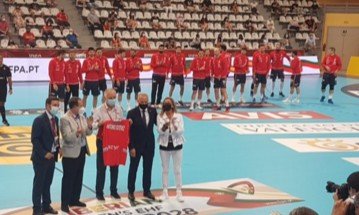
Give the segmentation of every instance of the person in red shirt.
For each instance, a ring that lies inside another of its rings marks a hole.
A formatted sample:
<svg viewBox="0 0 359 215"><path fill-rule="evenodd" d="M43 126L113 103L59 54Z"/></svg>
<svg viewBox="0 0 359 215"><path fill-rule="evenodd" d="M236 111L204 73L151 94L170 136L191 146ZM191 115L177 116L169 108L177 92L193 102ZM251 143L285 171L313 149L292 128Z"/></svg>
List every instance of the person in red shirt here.
<svg viewBox="0 0 359 215"><path fill-rule="evenodd" d="M226 111L227 112L228 112L230 108L228 98L227 87L226 89L227 78L229 74L231 67L231 54L227 53L227 48L225 44L221 45L221 52L220 56L221 60L221 76L218 83L218 79L217 78L217 83L213 83L218 87L220 88L221 98L221 100L225 103Z"/></svg>
<svg viewBox="0 0 359 215"><path fill-rule="evenodd" d="M99 77L102 70L102 64L100 60L95 56L95 49L91 46L88 50L88 56L84 61L82 67L82 73L85 73L85 79L83 87L83 103L85 108L86 108L87 100L89 94L91 93L93 97L93 109L97 108L97 103L98 97L100 93L99 86Z"/></svg>
<svg viewBox="0 0 359 215"><path fill-rule="evenodd" d="M223 67L222 60L220 53L220 49L216 48L215 50L214 48L214 55L211 66L212 68L212 76L214 80L214 90L216 103L214 107L215 110L219 110L221 109L220 96L220 92L222 81L221 83L222 71L223 70L222 67Z"/></svg>
<svg viewBox="0 0 359 215"><path fill-rule="evenodd" d="M261 98L261 103L265 103L265 92L267 81L268 74L269 74L271 60L270 62L270 55L265 52L265 44L261 44L259 48L258 52L253 55L253 63L252 61L253 67L253 72L255 79L252 100L254 104L256 100L255 96L257 92L259 84L261 84L260 92Z"/></svg>
<svg viewBox="0 0 359 215"><path fill-rule="evenodd" d="M116 91L118 95L118 101L121 107L122 101L122 97L125 89L126 73L126 62L124 58L125 56L125 51L121 49L119 49L115 58L113 62L112 69L113 67L113 87Z"/></svg>
<svg viewBox="0 0 359 215"><path fill-rule="evenodd" d="M109 65L108 60L105 56L103 56L102 48L97 48L96 51L96 56L99 60L101 63L101 67L102 69L99 74L99 88L101 92L102 90L102 103L103 103L105 99L104 97L104 93L107 88L107 85L105 75L107 74L110 78L112 81L112 76Z"/></svg>
<svg viewBox="0 0 359 215"><path fill-rule="evenodd" d="M202 94L205 87L206 67L209 65L206 65L206 61L204 57L204 53L202 49L200 49L197 56L194 59L191 64L190 69L193 73L193 85L192 89L193 91L191 99L190 111L193 111L196 98L197 98L197 109L202 110L201 104Z"/></svg>
<svg viewBox="0 0 359 215"><path fill-rule="evenodd" d="M153 70L152 81L151 101L151 105L153 105L160 106L162 99L162 97L165 81L169 71L169 58L164 52L164 46L162 43L159 47L159 52L153 55L151 59L151 66Z"/></svg>
<svg viewBox="0 0 359 215"><path fill-rule="evenodd" d="M280 43L277 43L276 45L276 49L270 53L271 61L271 72L270 76L272 80L272 91L270 96L274 98L274 94L275 82L277 78L280 79L280 89L279 94L281 97L285 97L285 96L282 91L283 91L284 83L284 70L283 59L286 58L289 62L290 60L290 59L285 51L281 49L281 47Z"/></svg>
<svg viewBox="0 0 359 215"><path fill-rule="evenodd" d="M29 47L33 47L33 49L36 45L35 39L36 39L34 34L30 31L31 29L30 27L26 27L26 31L23 35L22 38L24 45L24 46Z"/></svg>
<svg viewBox="0 0 359 215"><path fill-rule="evenodd" d="M293 59L290 63L291 73L292 73L291 77L290 90L290 94L288 98L283 101L283 102L288 103L294 102L298 104L300 103L300 85L302 69L302 65L301 61L297 55L297 51L293 51L292 54ZM293 96L295 89L297 94L296 100L295 98L293 101Z"/></svg>
<svg viewBox="0 0 359 215"><path fill-rule="evenodd" d="M140 91L141 93L140 80L140 73L143 69L142 61L140 57L136 56L137 52L134 50L130 50L130 55L131 57L127 59L126 63L126 67L127 77L128 80L126 88L127 98L128 111L131 110L130 102L132 90L135 94L135 99L137 102L138 94Z"/></svg>
<svg viewBox="0 0 359 215"><path fill-rule="evenodd" d="M207 66L206 76L205 81L205 85L207 98L207 102L209 103L213 103L211 99L210 98L211 79L212 75L212 65L213 57L212 57L209 49L208 48L205 52L205 56L206 64L210 66Z"/></svg>
<svg viewBox="0 0 359 215"><path fill-rule="evenodd" d="M172 97L175 86L177 83L180 87L180 98L178 102L182 107L183 105L183 100L182 102L184 91L184 77L186 66L186 61L185 56L181 51L181 46L177 45L176 49L176 53L171 56L170 59L170 66L171 76L170 85L171 85L169 93L169 97Z"/></svg>
<svg viewBox="0 0 359 215"><path fill-rule="evenodd" d="M1 15L0 22L0 36L8 36L9 34L9 26L6 20L5 15Z"/></svg>
<svg viewBox="0 0 359 215"><path fill-rule="evenodd" d="M68 102L71 96L74 97L79 97L79 90L80 86L82 89L83 79L81 69L81 64L79 60L76 60L76 53L74 52L70 52L69 55L69 60L65 62L65 72L64 70L65 76L66 89L65 104L65 112L67 112L67 108Z"/></svg>
<svg viewBox="0 0 359 215"><path fill-rule="evenodd" d="M246 81L246 76L249 71L249 67L248 69L249 64L249 60L246 54L247 51L245 47L244 46L241 50L241 52L236 55L234 59L234 81L232 102L235 102L235 96L237 87L240 83L240 103L244 103L245 102L243 98L244 89Z"/></svg>
<svg viewBox="0 0 359 215"><path fill-rule="evenodd" d="M65 64L64 57L65 51L60 51L58 52L56 57L51 59L48 66L50 82L50 91L49 96L55 97L59 98L60 106L60 113L62 114L64 113L64 109L65 89L66 88L65 81Z"/></svg>
<svg viewBox="0 0 359 215"><path fill-rule="evenodd" d="M59 26L63 26L67 27L71 25L69 24L68 20L68 17L64 11L64 9L60 9L62 10L56 15L56 21Z"/></svg>
<svg viewBox="0 0 359 215"><path fill-rule="evenodd" d="M322 61L322 66L324 70L321 91L322 89L322 96L320 100L322 103L325 99L325 93L327 85L329 85L329 94L328 103L333 104L333 101L334 87L336 84L336 79L337 73L341 70L342 66L342 63L341 58L334 52L336 51L334 47L329 48L329 54L326 55Z"/></svg>

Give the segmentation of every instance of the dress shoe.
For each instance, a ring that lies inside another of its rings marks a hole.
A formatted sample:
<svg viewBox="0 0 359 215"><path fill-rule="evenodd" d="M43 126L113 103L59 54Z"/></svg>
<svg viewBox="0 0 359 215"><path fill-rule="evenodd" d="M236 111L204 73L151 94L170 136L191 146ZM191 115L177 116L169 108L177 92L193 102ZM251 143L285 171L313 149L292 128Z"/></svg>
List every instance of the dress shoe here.
<svg viewBox="0 0 359 215"><path fill-rule="evenodd" d="M86 207L86 204L80 201L79 201L75 203L70 203L69 206L82 207Z"/></svg>
<svg viewBox="0 0 359 215"><path fill-rule="evenodd" d="M128 199L131 201L134 201L135 199L135 197L133 193L129 193L128 195Z"/></svg>
<svg viewBox="0 0 359 215"><path fill-rule="evenodd" d="M50 206L46 208L44 208L42 212L45 214L58 214L58 211L55 210Z"/></svg>
<svg viewBox="0 0 359 215"><path fill-rule="evenodd" d="M69 206L61 206L61 211L65 212L66 213L70 213Z"/></svg>
<svg viewBox="0 0 359 215"><path fill-rule="evenodd" d="M96 196L97 200L101 201L105 201L105 199L103 195L98 195Z"/></svg>
<svg viewBox="0 0 359 215"><path fill-rule="evenodd" d="M112 193L111 196L115 199L120 200L121 198L119 194L117 193Z"/></svg>
<svg viewBox="0 0 359 215"><path fill-rule="evenodd" d="M146 192L145 194L144 192L144 197L149 198L147 199L155 200L155 196L150 192Z"/></svg>

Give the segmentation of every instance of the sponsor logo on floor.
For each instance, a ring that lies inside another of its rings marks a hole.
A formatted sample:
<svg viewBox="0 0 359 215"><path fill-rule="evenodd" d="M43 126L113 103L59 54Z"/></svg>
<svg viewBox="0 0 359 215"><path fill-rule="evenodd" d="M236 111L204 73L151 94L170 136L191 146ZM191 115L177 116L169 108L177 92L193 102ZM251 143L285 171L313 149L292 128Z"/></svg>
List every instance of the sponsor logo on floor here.
<svg viewBox="0 0 359 215"><path fill-rule="evenodd" d="M331 133L359 133L359 123L268 123L270 124L265 123L261 124L257 123L245 124L230 124L222 123L221 125L226 128L236 133L241 135L254 134L319 134L324 133L322 134Z"/></svg>
<svg viewBox="0 0 359 215"><path fill-rule="evenodd" d="M351 84L353 85L349 85L342 88L341 91L348 95L359 98L359 84Z"/></svg>
<svg viewBox="0 0 359 215"><path fill-rule="evenodd" d="M178 202L175 197L176 193L175 188L169 190L170 199L162 201L154 201L142 198L141 193L136 193L136 200L131 202L127 198L123 198L119 201L107 198L105 202L100 202L94 199L86 200L87 208L71 207L71 214L76 215L88 214L92 215L99 214L103 215L124 214L130 215L135 214L157 215L170 214L213 214L257 208L275 205L292 203L302 201L301 199L275 189L251 179L247 178L233 180L221 181L189 185L183 187L183 191L184 202ZM14 215L31 214L31 207L24 209L19 209L12 211L7 211L7 215ZM161 196L161 190L153 190L155 196ZM59 205L54 205L57 210Z"/></svg>
<svg viewBox="0 0 359 215"><path fill-rule="evenodd" d="M352 152L359 151L359 138L282 138L278 139L273 139L274 141L287 147L293 150L301 153L320 152Z"/></svg>
<svg viewBox="0 0 359 215"><path fill-rule="evenodd" d="M342 158L342 159L347 161L358 166L359 166L359 157L351 157L349 158Z"/></svg>
<svg viewBox="0 0 359 215"><path fill-rule="evenodd" d="M12 126L10 127L0 127L0 165L23 164L27 164L31 163L30 157L32 152L31 133L31 126ZM96 138L93 134L92 136L88 137L88 140L90 151L92 154L96 152L96 143L95 145Z"/></svg>
<svg viewBox="0 0 359 215"><path fill-rule="evenodd" d="M186 112L182 114L190 119L195 120L291 120L314 119L331 119L331 117L318 113L311 111L285 112L287 111L276 112L272 111L262 111L260 112Z"/></svg>

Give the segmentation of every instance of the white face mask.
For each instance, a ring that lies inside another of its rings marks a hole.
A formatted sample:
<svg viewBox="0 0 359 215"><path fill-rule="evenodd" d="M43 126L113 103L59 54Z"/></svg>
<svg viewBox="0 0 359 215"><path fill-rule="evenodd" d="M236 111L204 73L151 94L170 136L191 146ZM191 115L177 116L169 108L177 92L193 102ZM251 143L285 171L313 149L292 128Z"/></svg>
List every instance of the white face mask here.
<svg viewBox="0 0 359 215"><path fill-rule="evenodd" d="M59 107L55 106L51 106L51 108L50 113L54 116L56 116L57 115L59 111Z"/></svg>
<svg viewBox="0 0 359 215"><path fill-rule="evenodd" d="M108 99L106 102L106 104L110 107L114 107L116 103L116 99Z"/></svg>
<svg viewBox="0 0 359 215"><path fill-rule="evenodd" d="M82 117L86 111L87 110L83 107L82 106L79 110L79 113Z"/></svg>

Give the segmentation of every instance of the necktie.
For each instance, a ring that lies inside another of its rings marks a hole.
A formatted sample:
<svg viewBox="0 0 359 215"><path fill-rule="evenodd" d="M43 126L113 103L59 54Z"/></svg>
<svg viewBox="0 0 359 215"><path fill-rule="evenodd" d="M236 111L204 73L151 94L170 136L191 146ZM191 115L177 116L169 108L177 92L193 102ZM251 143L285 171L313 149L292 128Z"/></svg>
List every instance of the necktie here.
<svg viewBox="0 0 359 215"><path fill-rule="evenodd" d="M51 120L51 124L52 132L55 138L57 136L56 127L56 121L54 117L52 117Z"/></svg>
<svg viewBox="0 0 359 215"><path fill-rule="evenodd" d="M145 109L142 109L142 119L145 125L147 126L146 116L145 113Z"/></svg>

